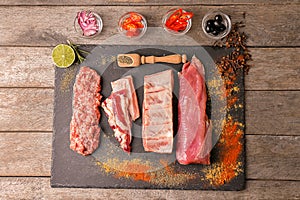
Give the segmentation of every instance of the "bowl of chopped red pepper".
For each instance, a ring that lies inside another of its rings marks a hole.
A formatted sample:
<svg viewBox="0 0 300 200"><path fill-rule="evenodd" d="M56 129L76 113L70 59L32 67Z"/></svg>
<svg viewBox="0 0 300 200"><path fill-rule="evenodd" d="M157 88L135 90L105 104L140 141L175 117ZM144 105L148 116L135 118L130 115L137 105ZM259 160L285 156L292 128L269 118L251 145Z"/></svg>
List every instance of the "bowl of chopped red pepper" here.
<svg viewBox="0 0 300 200"><path fill-rule="evenodd" d="M85 10L77 13L77 14L74 21L74 30L82 36L88 38L92 38L99 34L102 30L103 26L103 23L101 18L97 13L90 11L85 11Z"/></svg>
<svg viewBox="0 0 300 200"><path fill-rule="evenodd" d="M129 38L137 39L142 37L145 33L147 29L147 22L144 16L139 13L135 12L128 12L121 16L118 23L118 29L120 33Z"/></svg>
<svg viewBox="0 0 300 200"><path fill-rule="evenodd" d="M162 23L165 30L169 33L176 35L183 35L187 33L190 29L192 25L192 20L193 14L192 12L188 12L182 9L183 8L179 8L177 9L175 8L170 10L163 16Z"/></svg>

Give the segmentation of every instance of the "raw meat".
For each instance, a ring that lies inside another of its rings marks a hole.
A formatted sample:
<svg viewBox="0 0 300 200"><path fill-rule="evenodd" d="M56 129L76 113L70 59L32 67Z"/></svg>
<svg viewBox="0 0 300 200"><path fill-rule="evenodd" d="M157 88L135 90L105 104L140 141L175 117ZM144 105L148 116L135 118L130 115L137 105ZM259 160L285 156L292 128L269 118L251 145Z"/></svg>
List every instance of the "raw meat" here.
<svg viewBox="0 0 300 200"><path fill-rule="evenodd" d="M127 96L127 90L124 89L117 92L111 94L102 104L102 106L108 118L108 121L110 125L114 132L114 135L117 140L120 144L120 146L124 151L129 153L131 149L130 145L132 137L131 130L131 121L129 111L129 99Z"/></svg>
<svg viewBox="0 0 300 200"><path fill-rule="evenodd" d="M127 91L129 102L129 112L133 121L137 119L140 115L136 93L134 87L132 76L127 76L125 77L124 77L111 83L112 88L113 92L117 92L121 90L126 89Z"/></svg>
<svg viewBox="0 0 300 200"><path fill-rule="evenodd" d="M132 121L139 117L139 113L137 97L135 91L132 78L130 75L121 79L115 81L111 83L112 87L112 92L110 96L102 103L102 107L107 115L109 124L114 131L114 135L120 144L120 146L125 152L130 153L131 149L130 143L132 139L132 135L131 131Z"/></svg>
<svg viewBox="0 0 300 200"><path fill-rule="evenodd" d="M173 123L172 100L172 92L174 83L173 74L172 70L168 70L150 75L144 77L144 90L143 113L143 125L142 130L143 144L145 151L160 153L171 153L173 146Z"/></svg>
<svg viewBox="0 0 300 200"><path fill-rule="evenodd" d="M206 107L207 97L205 81L205 72L202 63L194 56L190 63L183 64L183 68L179 75L179 82L180 86L179 90L178 115L178 119L179 127L177 135L176 156L178 162L185 165L191 163L206 164L210 164L210 152L212 144L212 131L211 124L206 115Z"/></svg>
<svg viewBox="0 0 300 200"><path fill-rule="evenodd" d="M100 91L101 90L100 83L100 77L97 72L93 70L88 67L81 67L79 72L76 78L75 83L73 87L73 112L71 121L70 126L70 148L80 154L84 155L88 155L93 153L97 148L99 144L100 128L98 125L99 124L100 114L98 107L99 107L101 98Z"/></svg>

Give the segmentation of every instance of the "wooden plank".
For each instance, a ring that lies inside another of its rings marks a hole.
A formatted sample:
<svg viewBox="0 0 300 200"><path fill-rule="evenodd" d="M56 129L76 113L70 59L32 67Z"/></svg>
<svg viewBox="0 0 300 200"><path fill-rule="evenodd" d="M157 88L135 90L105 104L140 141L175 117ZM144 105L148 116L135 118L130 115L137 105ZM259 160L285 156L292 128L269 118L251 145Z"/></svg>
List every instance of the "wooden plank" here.
<svg viewBox="0 0 300 200"><path fill-rule="evenodd" d="M250 48L254 60L251 63L252 67L249 73L246 77L245 84L246 90L300 90L300 82L298 81L300 76L300 55L300 48ZM4 47L0 49L0 56L2 63L0 74L0 87L54 87L54 69L50 55L51 55L52 47Z"/></svg>
<svg viewBox="0 0 300 200"><path fill-rule="evenodd" d="M120 16L125 13L132 10L132 6L60 6L40 6L36 7L26 6L15 7L17 6L7 7L5 6L0 8L3 17L0 30L1 45L36 46L46 46L50 45L54 46L58 43L65 42L67 37L77 43L101 44L105 40L117 34L117 22ZM210 45L214 42L207 38L204 34L201 28L201 21L205 13L215 10L221 10L230 15L234 22L244 20L246 25L245 31L249 36L249 45L260 46L300 46L299 34L295 34L300 28L300 21L290 20L299 18L300 7L288 4L285 5L268 5L268 9L263 5L257 5L217 6L184 6L184 9L193 11L195 15L193 19L193 27L187 35L191 37L201 45ZM103 17L104 29L100 36L93 39L85 39L79 36L73 29L74 18L77 12L83 9L89 9L97 11ZM135 6L134 10L143 14L148 20L149 27L161 27L161 19L164 13L174 6ZM148 32L142 40L135 42L140 43L142 41L156 41L161 34L157 31ZM154 33L160 34L155 38ZM125 39L124 43L129 43ZM165 33L167 38L169 35ZM29 15L32 10L35 10Z"/></svg>
<svg viewBox="0 0 300 200"><path fill-rule="evenodd" d="M296 181L248 181L246 189L238 192L232 191L222 191L178 190L147 190L139 189L141 190L127 189L93 189L71 188L50 188L49 178L30 178L26 177L22 178L13 177L9 178L3 177L0 180L0 198L3 199L22 199L98 199L113 199L117 200L124 199L143 199L147 200L154 199L191 199L191 197L196 197L196 199L208 198L209 199L215 199L217 195L219 199L296 199L300 198L299 192L300 182Z"/></svg>
<svg viewBox="0 0 300 200"><path fill-rule="evenodd" d="M299 135L300 125L300 109L299 107L300 91L246 91L246 130L247 134L258 134L281 135Z"/></svg>
<svg viewBox="0 0 300 200"><path fill-rule="evenodd" d="M247 178L251 179L300 180L300 136L264 136L246 135L247 172ZM50 176L50 169L52 144L51 133L14 132L6 133L0 133L0 147L2 150L0 153L0 176Z"/></svg>
<svg viewBox="0 0 300 200"><path fill-rule="evenodd" d="M300 91L246 91L246 130L247 134L287 135L299 135L300 125L299 121L300 117L299 105ZM1 88L0 91L0 131L52 131L53 99L54 92L53 89L37 88Z"/></svg>
<svg viewBox="0 0 300 200"><path fill-rule="evenodd" d="M0 133L0 167L1 175L8 176L50 176L51 162L51 155L52 133L26 132L21 132L17 133L13 132L7 133Z"/></svg>
<svg viewBox="0 0 300 200"><path fill-rule="evenodd" d="M246 173L247 173L246 177L252 179L267 179L296 180L300 181L300 136L266 136L246 135L246 154L247 162Z"/></svg>
<svg viewBox="0 0 300 200"><path fill-rule="evenodd" d="M53 111L53 89L26 89L6 88L2 88L0 91L0 131L52 131Z"/></svg>
<svg viewBox="0 0 300 200"><path fill-rule="evenodd" d="M18 47L20 48L12 47L4 47L0 49L1 66L0 77L0 87L54 87L54 66L52 65L51 54L52 48L26 48Z"/></svg>
<svg viewBox="0 0 300 200"><path fill-rule="evenodd" d="M142 5L146 6L155 5L171 5L176 6L176 5L180 6L185 5L219 5L242 4L279 4L296 3L294 4L300 3L296 0L288 0L284 1L276 0L267 0L263 1L257 0L229 0L225 2L221 0L204 0L200 1L190 0L179 0L170 2L169 0L133 0L135 1L129 0L100 0L102 1L96 0L91 0L87 2L83 2L74 0L29 0L25 1L19 0L1 0L0 5L57 5L79 5L83 6L100 5Z"/></svg>
<svg viewBox="0 0 300 200"><path fill-rule="evenodd" d="M245 86L246 90L300 90L300 84L300 48L252 48L250 49L253 61L249 63L252 65L249 74L245 78Z"/></svg>

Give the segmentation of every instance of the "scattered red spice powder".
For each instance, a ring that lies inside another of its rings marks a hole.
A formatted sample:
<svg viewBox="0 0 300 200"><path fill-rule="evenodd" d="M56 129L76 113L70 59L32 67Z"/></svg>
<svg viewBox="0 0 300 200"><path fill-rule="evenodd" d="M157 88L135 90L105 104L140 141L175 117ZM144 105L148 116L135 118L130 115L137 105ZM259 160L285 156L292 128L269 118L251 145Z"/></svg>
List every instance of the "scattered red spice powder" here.
<svg viewBox="0 0 300 200"><path fill-rule="evenodd" d="M243 144L241 143L241 139L243 136L243 132L241 128L243 126L241 123L234 121L230 116L224 123L223 131L219 140L218 147L220 150L219 156L219 160L204 170L205 174L205 178L210 181L210 184L217 186L219 186L229 182L241 172L243 171L241 167L242 163L238 161L241 151L242 153Z"/></svg>
<svg viewBox="0 0 300 200"><path fill-rule="evenodd" d="M231 117L230 120L229 118L224 126L224 131L221 137L221 141L219 144L222 150L220 153L221 162L226 166L225 171L227 175L227 179L232 178L236 175L235 170L235 166L238 162L238 158L242 150L243 146L241 142L241 138L243 137L243 132L239 127L242 125L238 122L234 122Z"/></svg>
<svg viewBox="0 0 300 200"><path fill-rule="evenodd" d="M210 183L211 185L220 186L230 182L234 178L241 172L243 172L242 161L239 161L240 155L243 150L242 138L244 134L243 129L243 124L234 120L229 114L224 122L223 129L218 144L217 144L219 153L217 161L203 170L206 178ZM239 30L241 23L236 23L231 32L220 44L221 47L224 40L226 48L234 48L233 52L230 54L221 58L221 61L216 62L220 74L224 82L225 89L225 94L227 101L227 110L229 111L234 108L240 108L236 104L238 100L237 92L239 92L239 88L235 84L238 76L240 75L247 74L251 66L247 64L247 61L251 60L251 56L246 46L246 41L247 37L244 33L240 33Z"/></svg>
<svg viewBox="0 0 300 200"><path fill-rule="evenodd" d="M214 163L203 170L205 174L205 178L209 181L211 185L220 186L229 182L241 172L243 171L242 167L242 163L238 160L241 153L243 149L243 143L242 145L241 140L244 134L243 129L243 124L237 121L234 121L232 117L228 114L226 118L223 123L223 128L218 144L217 143L219 153L217 162ZM236 104L238 100L237 94L240 89L234 84L237 78L236 73L230 73L230 78L222 76L224 82L225 88L225 94L227 101L227 110L230 111Z"/></svg>
<svg viewBox="0 0 300 200"><path fill-rule="evenodd" d="M130 178L134 180L150 181L152 177L150 173L149 173L152 169L151 165L147 162L142 162L141 160L137 159L130 160L120 161L117 159L109 159L108 161L104 163L98 162L97 164L101 166L105 169L106 172L114 174L116 178L117 177L119 178L121 177Z"/></svg>
<svg viewBox="0 0 300 200"><path fill-rule="evenodd" d="M227 106L229 107L233 107L231 106L235 105L238 99L238 97L232 97L228 99L227 100Z"/></svg>
<svg viewBox="0 0 300 200"><path fill-rule="evenodd" d="M165 160L160 160L161 167L157 168L153 167L149 162L138 159L129 160L121 161L117 159L110 159L105 162L96 162L101 168L105 170L105 172L113 175L118 178L126 178L131 179L137 181L141 181L148 182L155 185L166 186L170 187L173 186L185 184L190 180L197 178L196 174L190 173L186 171L182 172L176 172L173 163L169 163Z"/></svg>
<svg viewBox="0 0 300 200"><path fill-rule="evenodd" d="M130 177L135 180L140 180L148 182L149 181L153 178L147 171L151 169L151 167L147 165L135 163L129 162L122 171L117 171L117 173L115 175L118 177ZM132 172L133 169L140 172Z"/></svg>

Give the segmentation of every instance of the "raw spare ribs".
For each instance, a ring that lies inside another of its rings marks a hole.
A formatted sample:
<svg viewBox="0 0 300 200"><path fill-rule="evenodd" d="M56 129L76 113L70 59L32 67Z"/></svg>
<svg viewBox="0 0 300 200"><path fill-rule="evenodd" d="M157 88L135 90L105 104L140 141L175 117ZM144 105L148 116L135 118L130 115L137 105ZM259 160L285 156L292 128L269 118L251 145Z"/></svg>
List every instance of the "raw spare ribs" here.
<svg viewBox="0 0 300 200"><path fill-rule="evenodd" d="M177 135L176 156L179 163L184 165L192 163L205 164L210 164L210 151L212 147L212 131L211 124L206 115L206 107L207 97L205 81L205 72L202 63L194 56L191 61L191 63L184 64L182 70L179 74L179 85L180 83L178 106L178 119L179 127Z"/></svg>
<svg viewBox="0 0 300 200"><path fill-rule="evenodd" d="M100 77L97 72L93 70L88 67L81 67L79 72L76 78L75 83L73 87L73 112L71 121L70 126L70 148L80 154L84 155L88 155L93 153L97 149L99 142L100 130L99 123L100 115L99 108L101 96L99 92L101 91L100 82Z"/></svg>
<svg viewBox="0 0 300 200"><path fill-rule="evenodd" d="M131 118L133 121L137 119L140 115L137 98L134 86L132 76L127 76L123 78L122 78L111 83L112 88L113 92L117 92L121 90L127 90L128 97L129 103L128 107Z"/></svg>
<svg viewBox="0 0 300 200"><path fill-rule="evenodd" d="M142 130L143 144L145 151L160 153L171 153L173 146L173 123L172 100L172 92L174 83L173 74L172 70L168 70L150 75L144 77L144 90L143 113L143 125Z"/></svg>
<svg viewBox="0 0 300 200"><path fill-rule="evenodd" d="M111 83L112 88L112 92L110 96L102 103L102 107L107 115L109 124L112 129L113 129L115 138L117 139L120 144L120 146L125 152L130 153L131 149L130 142L131 144L132 136L131 129L132 121L136 119L140 116L138 106L138 102L133 83L133 80L131 76L127 76Z"/></svg>

